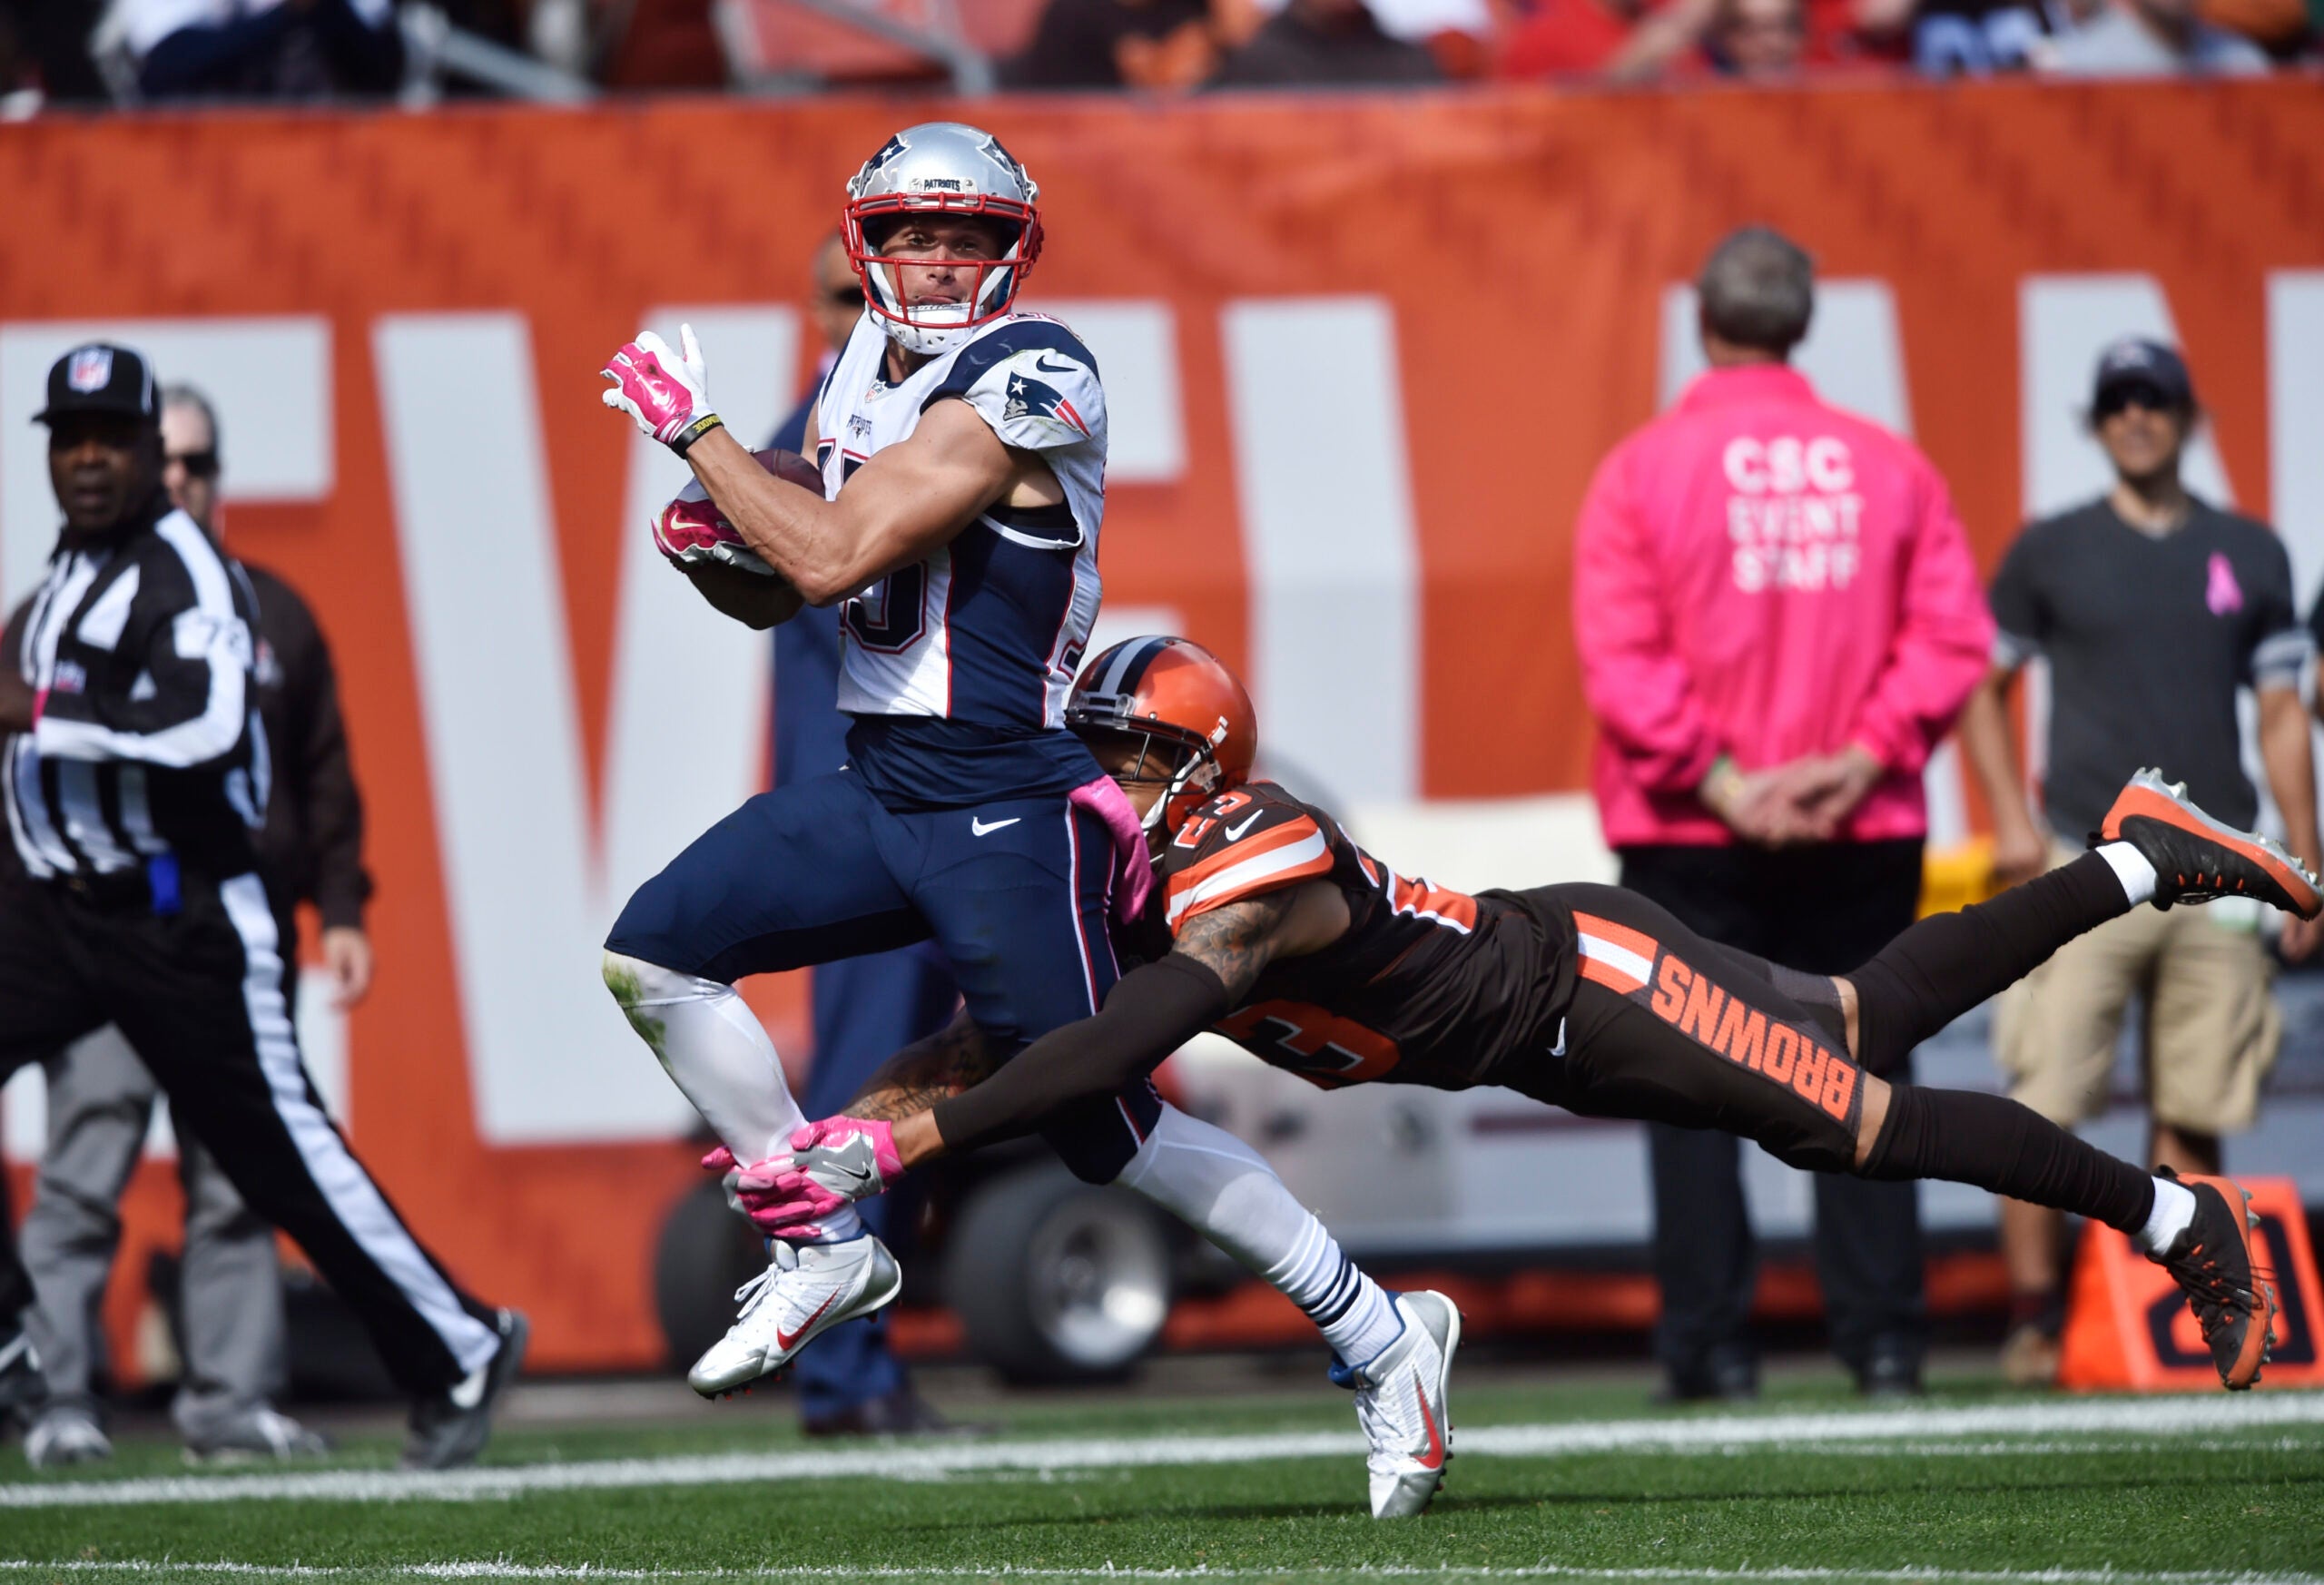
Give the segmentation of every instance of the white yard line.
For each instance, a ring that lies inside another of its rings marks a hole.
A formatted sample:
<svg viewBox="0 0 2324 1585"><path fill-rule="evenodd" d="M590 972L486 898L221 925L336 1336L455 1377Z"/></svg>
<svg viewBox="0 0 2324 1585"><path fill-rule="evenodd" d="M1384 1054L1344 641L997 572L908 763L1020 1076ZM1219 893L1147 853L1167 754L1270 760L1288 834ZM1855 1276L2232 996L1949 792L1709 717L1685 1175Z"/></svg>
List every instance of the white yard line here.
<svg viewBox="0 0 2324 1585"><path fill-rule="evenodd" d="M123 1574L158 1578L235 1578L330 1580L353 1576L431 1580L596 1580L673 1581L867 1580L1201 1580L1256 1579L1555 1580L1635 1585L1676 1581L1743 1585L2324 1585L2324 1576L2301 1573L2233 1573L2068 1569L2011 1570L1790 1568L1592 1568L1541 1562L1531 1566L1381 1565L1296 1568L1147 1567L1079 1569L1017 1566L917 1568L857 1565L698 1570L525 1565L503 1560L336 1567L192 1560L57 1561L0 1559L0 1574Z"/></svg>
<svg viewBox="0 0 2324 1585"><path fill-rule="evenodd" d="M600 1460L478 1468L441 1473L348 1470L0 1484L0 1509L206 1503L254 1500L368 1501L503 1500L536 1492L862 1478L920 1481L999 1472L1061 1472L1360 1456L1363 1443L1352 1432L1053 1440ZM1806 1449L1838 1446L1866 1452L1882 1443L1916 1453L1944 1439L2094 1437L2151 1441L2324 1425L2324 1392L2091 1401L1799 1414L1739 1414L1480 1427L1458 1432L1454 1448L1462 1454L1536 1458L1610 1452L1713 1453L1775 1446Z"/></svg>

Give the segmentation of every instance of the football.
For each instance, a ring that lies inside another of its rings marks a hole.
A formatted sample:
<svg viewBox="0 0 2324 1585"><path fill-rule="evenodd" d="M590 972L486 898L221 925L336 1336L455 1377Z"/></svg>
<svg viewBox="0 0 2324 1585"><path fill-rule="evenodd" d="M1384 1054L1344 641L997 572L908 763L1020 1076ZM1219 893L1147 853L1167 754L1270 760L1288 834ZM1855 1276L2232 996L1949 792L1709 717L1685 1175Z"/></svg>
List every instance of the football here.
<svg viewBox="0 0 2324 1585"><path fill-rule="evenodd" d="M776 576L773 569L753 552L709 497L698 479L692 479L654 516L652 528L656 546L668 559L683 565L714 560L765 576ZM822 495L822 476L808 459L794 451L772 448L752 453L767 473Z"/></svg>

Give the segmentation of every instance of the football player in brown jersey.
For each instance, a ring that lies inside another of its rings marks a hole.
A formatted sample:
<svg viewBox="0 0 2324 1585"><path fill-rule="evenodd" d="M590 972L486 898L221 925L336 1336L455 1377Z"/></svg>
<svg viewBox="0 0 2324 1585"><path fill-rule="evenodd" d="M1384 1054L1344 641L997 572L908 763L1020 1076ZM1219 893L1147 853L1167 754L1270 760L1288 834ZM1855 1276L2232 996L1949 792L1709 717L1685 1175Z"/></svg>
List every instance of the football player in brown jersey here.
<svg viewBox="0 0 2324 1585"><path fill-rule="evenodd" d="M1216 659L1184 639L1139 638L1108 649L1083 671L1067 714L1144 817L1160 884L1143 918L1152 938L1095 1017L1047 1035L978 1083L898 1118L893 1103L927 1057L908 1051L842 1116L800 1131L788 1169L768 1162L756 1207L769 1217L877 1191L918 1161L1030 1131L1061 1105L1116 1089L1206 1029L1317 1083L1499 1084L1580 1114L1722 1129L1754 1140L1793 1167L1889 1179L1945 1178L2097 1219L2126 1234L2185 1290L2226 1386L2251 1386L2273 1342L2274 1290L2254 1265L2246 1196L2223 1180L2178 1181L2107 1155L2004 1097L1887 1082L1873 1073L2084 932L2144 901L2161 909L2241 894L2309 919L2324 907L2318 881L2273 842L2214 822L2152 771L2127 783L2085 856L1982 904L1921 920L1846 977L1809 976L1700 939L1658 906L1611 886L1572 884L1465 895L1403 876L1357 846L1329 814L1250 774L1257 732L1245 690Z"/></svg>

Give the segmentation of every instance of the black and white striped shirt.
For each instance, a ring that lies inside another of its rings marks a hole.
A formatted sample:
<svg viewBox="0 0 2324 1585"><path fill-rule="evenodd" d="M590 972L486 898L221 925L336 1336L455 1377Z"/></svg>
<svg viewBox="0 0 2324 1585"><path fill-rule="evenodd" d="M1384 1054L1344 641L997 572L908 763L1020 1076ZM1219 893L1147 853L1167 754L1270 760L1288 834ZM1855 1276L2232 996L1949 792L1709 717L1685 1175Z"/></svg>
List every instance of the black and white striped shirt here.
<svg viewBox="0 0 2324 1585"><path fill-rule="evenodd" d="M267 755L251 694L255 602L246 579L187 515L162 504L118 533L84 543L60 544L6 655L40 699L36 726L8 740L0 775L11 839L25 867L35 879L130 873L167 854L191 871L223 880L252 869L252 832L266 803Z"/></svg>

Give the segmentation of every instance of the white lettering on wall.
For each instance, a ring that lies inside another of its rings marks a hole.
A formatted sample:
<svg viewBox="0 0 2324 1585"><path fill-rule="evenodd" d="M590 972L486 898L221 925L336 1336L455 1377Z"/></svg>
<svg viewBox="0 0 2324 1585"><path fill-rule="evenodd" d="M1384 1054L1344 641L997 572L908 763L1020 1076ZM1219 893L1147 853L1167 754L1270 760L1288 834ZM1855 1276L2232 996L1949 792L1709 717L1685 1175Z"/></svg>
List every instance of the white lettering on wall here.
<svg viewBox="0 0 2324 1585"><path fill-rule="evenodd" d="M770 664L764 638L710 613L645 545L644 509L675 486L666 453L638 444L621 533L624 575L602 822L591 822L528 328L515 313L388 316L374 326L374 347L466 1039L481 1135L494 1144L636 1137L679 1131L692 1113L618 1015L597 979L600 942L628 891L760 784ZM718 370L719 408L741 436L763 436L795 401L796 319L788 308L686 310ZM635 432L606 413L607 440ZM658 313L655 327L674 335L676 313Z"/></svg>
<svg viewBox="0 0 2324 1585"><path fill-rule="evenodd" d="M1418 793L1418 561L1393 310L1377 297L1238 300L1223 313L1225 361L1253 627L1251 690L1267 733L1270 760L1332 800L1389 801Z"/></svg>

